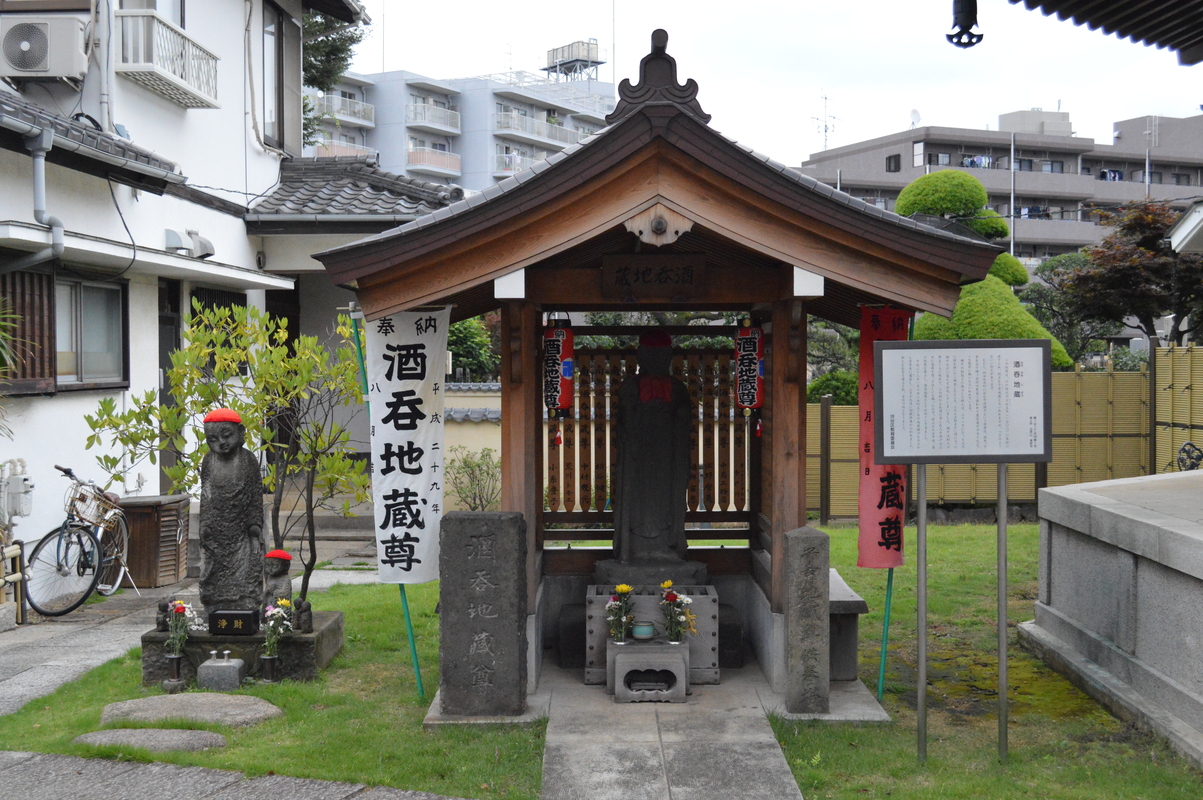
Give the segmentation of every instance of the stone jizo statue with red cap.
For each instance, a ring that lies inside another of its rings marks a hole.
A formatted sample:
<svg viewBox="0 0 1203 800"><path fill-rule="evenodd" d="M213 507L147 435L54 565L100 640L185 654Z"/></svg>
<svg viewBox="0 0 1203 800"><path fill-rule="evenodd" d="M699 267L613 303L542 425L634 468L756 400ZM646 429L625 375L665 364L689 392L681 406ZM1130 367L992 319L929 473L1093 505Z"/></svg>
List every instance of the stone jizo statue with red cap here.
<svg viewBox="0 0 1203 800"><path fill-rule="evenodd" d="M206 611L260 608L263 592L263 519L262 480L257 460L245 447L245 431L240 416L231 409L216 409L204 417L204 432L209 451L201 463L200 542L203 558L200 582L200 597Z"/></svg>

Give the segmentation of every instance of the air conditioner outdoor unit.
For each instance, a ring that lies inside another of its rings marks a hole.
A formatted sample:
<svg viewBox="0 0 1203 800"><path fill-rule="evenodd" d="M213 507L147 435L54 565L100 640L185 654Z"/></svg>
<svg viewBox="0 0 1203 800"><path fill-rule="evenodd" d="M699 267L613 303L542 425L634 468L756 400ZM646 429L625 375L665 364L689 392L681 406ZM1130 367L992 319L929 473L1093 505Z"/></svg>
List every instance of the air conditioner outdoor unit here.
<svg viewBox="0 0 1203 800"><path fill-rule="evenodd" d="M85 45L85 21L82 17L63 15L34 16L26 14L0 16L0 76L16 79L30 80L67 78L77 80L84 79L88 66Z"/></svg>

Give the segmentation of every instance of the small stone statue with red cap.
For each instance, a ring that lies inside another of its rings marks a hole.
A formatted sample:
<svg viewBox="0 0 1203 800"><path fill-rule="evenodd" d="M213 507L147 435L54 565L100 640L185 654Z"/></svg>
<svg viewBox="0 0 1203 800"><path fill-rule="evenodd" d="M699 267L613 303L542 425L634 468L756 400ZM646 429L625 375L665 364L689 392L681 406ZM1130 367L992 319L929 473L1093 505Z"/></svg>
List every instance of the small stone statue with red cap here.
<svg viewBox="0 0 1203 800"><path fill-rule="evenodd" d="M203 562L199 585L201 601L207 611L259 609L263 593L263 518L262 480L257 459L244 447L245 431L240 416L230 408L212 410L204 419L204 432L209 451L201 463L200 538Z"/></svg>
<svg viewBox="0 0 1203 800"><path fill-rule="evenodd" d="M312 632L312 613L311 604L305 600L293 601L291 580L289 573L292 557L286 550L276 549L266 553L264 557L265 585L262 606L277 605L280 599L288 600L291 608L292 626L293 631L303 633Z"/></svg>

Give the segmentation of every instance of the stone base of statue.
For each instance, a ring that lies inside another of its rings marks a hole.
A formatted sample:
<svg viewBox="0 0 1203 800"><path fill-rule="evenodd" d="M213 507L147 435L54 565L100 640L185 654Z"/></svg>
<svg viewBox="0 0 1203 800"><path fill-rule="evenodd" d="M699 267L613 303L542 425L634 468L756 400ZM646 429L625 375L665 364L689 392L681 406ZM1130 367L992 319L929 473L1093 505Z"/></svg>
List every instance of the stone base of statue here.
<svg viewBox="0 0 1203 800"><path fill-rule="evenodd" d="M665 580L671 580L677 586L709 584L708 566L704 563L682 559L678 557L665 556L660 558L647 558L627 563L614 559L596 562L593 580L594 584L612 586L622 582L633 586L662 584Z"/></svg>
<svg viewBox="0 0 1203 800"><path fill-rule="evenodd" d="M337 611L313 611L313 633L292 632L284 635L279 642L277 679L308 681L316 679L321 669L325 668L342 648L344 641L344 614ZM244 660L250 677L259 677L259 659L265 635L262 631L252 636L218 636L191 631L185 646L184 658L180 665L181 678L187 682L195 682L198 666L210 658L210 652L216 650L220 657L225 650L230 650L230 657ZM142 682L145 687L155 685L168 678L167 652L166 645L168 635L166 631L151 630L142 635Z"/></svg>

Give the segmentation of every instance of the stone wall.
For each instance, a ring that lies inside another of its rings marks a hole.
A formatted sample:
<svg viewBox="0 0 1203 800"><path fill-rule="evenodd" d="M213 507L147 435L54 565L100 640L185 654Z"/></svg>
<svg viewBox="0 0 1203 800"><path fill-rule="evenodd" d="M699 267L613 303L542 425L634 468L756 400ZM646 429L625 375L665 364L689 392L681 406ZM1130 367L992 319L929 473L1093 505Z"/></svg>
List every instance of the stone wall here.
<svg viewBox="0 0 1203 800"><path fill-rule="evenodd" d="M1163 735L1179 750L1203 767L1203 613L1203 515L1199 511L1199 499L1203 494L1203 471L1133 478L1040 491L1041 523L1039 589L1035 621L1020 624L1020 641L1118 715Z"/></svg>

